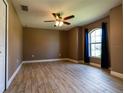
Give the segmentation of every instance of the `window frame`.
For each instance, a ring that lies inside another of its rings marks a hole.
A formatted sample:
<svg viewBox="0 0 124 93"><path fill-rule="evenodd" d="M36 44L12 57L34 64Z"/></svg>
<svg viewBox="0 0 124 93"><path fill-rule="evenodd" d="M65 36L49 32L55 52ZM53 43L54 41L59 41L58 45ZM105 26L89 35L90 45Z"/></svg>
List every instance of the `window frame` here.
<svg viewBox="0 0 124 93"><path fill-rule="evenodd" d="M100 29L101 29L101 31L103 30L102 29L101 27L97 27L99 28L95 28L89 31L88 35L89 43L88 41L89 51L89 55L92 59L93 58L101 59L101 55L100 57L96 56L92 56L91 53L92 52L91 47L92 44L101 44L102 45L102 40L101 41L101 42L97 42L91 43L91 32L92 34L95 30ZM102 35L101 36L101 40L102 38L102 36ZM102 32L101 32L101 34L102 34Z"/></svg>

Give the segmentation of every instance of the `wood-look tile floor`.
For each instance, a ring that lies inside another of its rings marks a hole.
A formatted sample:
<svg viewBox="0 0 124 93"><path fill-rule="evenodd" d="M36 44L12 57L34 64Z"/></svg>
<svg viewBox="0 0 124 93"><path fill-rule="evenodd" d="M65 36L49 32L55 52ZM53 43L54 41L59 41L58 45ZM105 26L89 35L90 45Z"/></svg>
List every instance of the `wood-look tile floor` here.
<svg viewBox="0 0 124 93"><path fill-rule="evenodd" d="M108 75L110 74L100 69L86 65L81 64L77 64L66 62L55 62L51 63L51 62L49 63L42 63L24 64L23 66L19 73L18 73L16 77L9 88L5 93L122 93L123 89L123 83L121 79L113 77L114 76Z"/></svg>

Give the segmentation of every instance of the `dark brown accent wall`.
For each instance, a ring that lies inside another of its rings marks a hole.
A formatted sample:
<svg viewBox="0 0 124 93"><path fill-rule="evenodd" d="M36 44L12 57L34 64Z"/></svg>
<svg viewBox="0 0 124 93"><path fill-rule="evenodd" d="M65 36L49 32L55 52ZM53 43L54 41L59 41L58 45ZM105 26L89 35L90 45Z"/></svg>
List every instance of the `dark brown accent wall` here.
<svg viewBox="0 0 124 93"><path fill-rule="evenodd" d="M23 31L24 29L23 36L23 44L24 42L23 50L23 54L24 60L35 60L50 59L63 58L67 58L67 53L68 55L67 50L68 48L67 44L68 40L67 35L68 33L65 31L49 30L42 29L28 28L24 28Z"/></svg>
<svg viewBox="0 0 124 93"><path fill-rule="evenodd" d="M22 38L23 40L22 35L22 27L19 19L17 14L16 13L15 9L14 9L12 4L10 0L8 0L8 6L9 4L8 8L9 6L8 11L9 11L8 20L8 32L7 30L8 38L8 43L7 41L8 45L8 79L10 79L10 78L16 70L21 63L22 61Z"/></svg>
<svg viewBox="0 0 124 93"><path fill-rule="evenodd" d="M111 67L112 71L119 72L119 73L123 73L123 20L122 9L122 5L119 6L114 8L110 11L110 46L111 62Z"/></svg>

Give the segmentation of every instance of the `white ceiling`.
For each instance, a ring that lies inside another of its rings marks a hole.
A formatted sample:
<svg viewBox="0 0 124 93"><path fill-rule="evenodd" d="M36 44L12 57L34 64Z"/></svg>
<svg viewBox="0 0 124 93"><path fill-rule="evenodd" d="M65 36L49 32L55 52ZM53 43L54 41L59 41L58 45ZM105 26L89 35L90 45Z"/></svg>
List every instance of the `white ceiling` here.
<svg viewBox="0 0 124 93"><path fill-rule="evenodd" d="M16 10L20 18L22 25L24 26L36 28L51 29L59 29L64 30L72 28L72 27L84 25L97 20L107 15L110 10L111 9L116 6L120 4L121 4L122 0L13 0L13 3ZM65 26L59 27L54 28L54 23L46 23L42 21L46 20L50 20L53 19L54 21L54 17L50 14L54 12L59 12L63 13L63 17L74 14L76 18L68 20L68 22L71 22L71 25L69 26L63 25ZM29 7L29 11L27 12L22 11L20 5L27 5Z"/></svg>

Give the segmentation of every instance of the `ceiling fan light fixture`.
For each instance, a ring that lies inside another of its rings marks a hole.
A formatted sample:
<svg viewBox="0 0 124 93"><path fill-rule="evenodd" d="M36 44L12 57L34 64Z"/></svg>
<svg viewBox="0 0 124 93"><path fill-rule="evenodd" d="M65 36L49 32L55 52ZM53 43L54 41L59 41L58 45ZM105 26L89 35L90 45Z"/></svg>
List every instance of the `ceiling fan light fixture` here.
<svg viewBox="0 0 124 93"><path fill-rule="evenodd" d="M61 20L59 23L60 28L63 24L63 22Z"/></svg>
<svg viewBox="0 0 124 93"><path fill-rule="evenodd" d="M55 24L57 26L59 26L59 21L56 21Z"/></svg>
<svg viewBox="0 0 124 93"><path fill-rule="evenodd" d="M45 22L55 22L54 25L55 23L54 27L59 27L63 26L63 24L67 25L71 25L72 24L66 21L75 17L74 15L67 16L63 18L60 13L52 13L52 14L55 19L56 20L52 20L44 21Z"/></svg>
<svg viewBox="0 0 124 93"><path fill-rule="evenodd" d="M64 24L63 21L57 21L56 20L55 25L60 27Z"/></svg>
<svg viewBox="0 0 124 93"><path fill-rule="evenodd" d="M56 20L60 19L58 18L60 17L56 16Z"/></svg>

